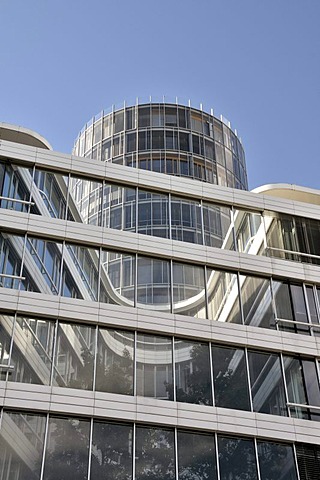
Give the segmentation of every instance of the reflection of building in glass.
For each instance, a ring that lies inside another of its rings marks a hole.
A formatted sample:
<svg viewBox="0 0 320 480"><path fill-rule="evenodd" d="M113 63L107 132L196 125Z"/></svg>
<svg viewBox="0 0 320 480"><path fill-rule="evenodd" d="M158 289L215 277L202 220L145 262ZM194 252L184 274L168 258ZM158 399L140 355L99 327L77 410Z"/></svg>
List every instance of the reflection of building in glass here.
<svg viewBox="0 0 320 480"><path fill-rule="evenodd" d="M60 479L161 480L314 480L320 473L320 385L319 380L320 288L320 191L285 185L263 187L248 193L244 155L240 141L227 124L198 109L172 104L145 104L118 109L94 119L79 135L72 156L53 152L48 142L32 131L0 124L0 480L56 480Z"/></svg>

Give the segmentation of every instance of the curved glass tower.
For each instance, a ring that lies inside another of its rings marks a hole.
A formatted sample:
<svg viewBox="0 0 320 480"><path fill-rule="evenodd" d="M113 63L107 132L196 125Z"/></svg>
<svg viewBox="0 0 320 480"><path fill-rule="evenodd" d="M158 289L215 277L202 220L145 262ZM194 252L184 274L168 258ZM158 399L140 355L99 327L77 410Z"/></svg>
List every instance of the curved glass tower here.
<svg viewBox="0 0 320 480"><path fill-rule="evenodd" d="M241 142L230 126L220 120L213 115L191 107L176 104L158 103L151 103L127 107L93 118L80 133L74 148L74 154L104 161L110 161L117 164L141 168L146 170L191 178L215 184L241 189L247 189L247 177L244 152Z"/></svg>

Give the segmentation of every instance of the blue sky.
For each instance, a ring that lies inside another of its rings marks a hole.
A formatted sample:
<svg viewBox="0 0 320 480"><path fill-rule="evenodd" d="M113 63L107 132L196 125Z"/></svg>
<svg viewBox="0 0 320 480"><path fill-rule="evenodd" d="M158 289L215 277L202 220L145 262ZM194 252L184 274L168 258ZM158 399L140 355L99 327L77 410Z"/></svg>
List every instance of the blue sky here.
<svg viewBox="0 0 320 480"><path fill-rule="evenodd" d="M0 120L34 129L46 137L56 150L69 153L78 132L89 119L103 109L126 101L130 103L137 97L160 97L190 99L195 107L201 102L206 109L214 108L216 114L223 114L239 132L245 147L250 188L266 183L285 182L320 188L319 174L320 152L320 0L112 0L0 0Z"/></svg>

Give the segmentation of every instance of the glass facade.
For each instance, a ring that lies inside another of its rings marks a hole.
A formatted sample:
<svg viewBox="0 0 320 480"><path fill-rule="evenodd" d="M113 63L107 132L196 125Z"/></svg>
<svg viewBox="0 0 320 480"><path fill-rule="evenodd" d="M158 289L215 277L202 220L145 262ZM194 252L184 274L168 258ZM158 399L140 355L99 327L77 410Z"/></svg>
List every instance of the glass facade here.
<svg viewBox="0 0 320 480"><path fill-rule="evenodd" d="M247 189L247 179L244 152L241 142L234 132L220 120L205 112L186 106L162 103L164 104L144 104L127 107L105 114L94 120L83 129L75 143L73 154L88 157L98 160L107 161L152 171L191 178L202 181L240 189Z"/></svg>
<svg viewBox="0 0 320 480"><path fill-rule="evenodd" d="M273 415L320 421L320 385L317 358L294 356L263 350L255 350L170 336L66 322L1 314L0 345L6 345L5 362L2 366L2 379L27 384L48 385L73 389L143 397L238 410L250 411Z"/></svg>
<svg viewBox="0 0 320 480"><path fill-rule="evenodd" d="M318 337L320 333L319 231L320 217L315 203L309 211L305 205L271 200L244 191L247 187L245 161L241 143L228 124L201 110L164 102L120 108L96 118L80 133L74 151L84 159L35 150L28 146L28 155L1 140L0 146L0 480L105 480L315 480L319 477L320 354Z"/></svg>
<svg viewBox="0 0 320 480"><path fill-rule="evenodd" d="M268 480L314 480L318 473L319 447L302 444L283 443L257 440L252 437L231 436L150 425L146 426L138 424L115 422L73 416L63 417L50 414L47 421L45 415L40 415L3 410L0 434L0 462L2 479L29 480L66 480L73 478L80 480L106 479L115 480L163 479L170 480L226 480L242 478ZM295 454L299 460L296 465Z"/></svg>

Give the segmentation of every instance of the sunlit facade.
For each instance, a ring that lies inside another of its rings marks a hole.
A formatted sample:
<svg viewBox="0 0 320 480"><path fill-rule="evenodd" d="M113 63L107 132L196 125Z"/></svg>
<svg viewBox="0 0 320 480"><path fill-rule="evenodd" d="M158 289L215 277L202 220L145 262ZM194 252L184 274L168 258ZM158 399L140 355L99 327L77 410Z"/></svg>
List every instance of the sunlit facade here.
<svg viewBox="0 0 320 480"><path fill-rule="evenodd" d="M248 192L244 151L240 140L227 122L190 106L163 103L138 104L108 111L96 117L79 133L72 155L57 153L42 136L17 126L0 125L0 480L206 480L314 480L320 478L320 362L320 191L288 185L272 185Z"/></svg>

